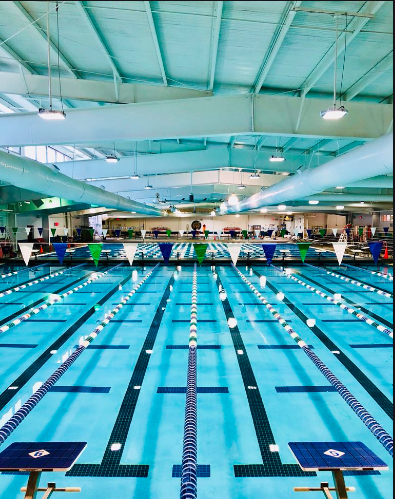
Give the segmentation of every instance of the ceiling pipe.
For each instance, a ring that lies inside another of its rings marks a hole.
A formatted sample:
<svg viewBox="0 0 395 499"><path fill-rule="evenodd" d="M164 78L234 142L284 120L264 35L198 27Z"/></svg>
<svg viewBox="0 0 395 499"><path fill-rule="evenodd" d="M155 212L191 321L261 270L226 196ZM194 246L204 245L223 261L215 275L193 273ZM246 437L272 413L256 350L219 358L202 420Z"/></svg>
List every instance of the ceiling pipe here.
<svg viewBox="0 0 395 499"><path fill-rule="evenodd" d="M380 175L385 175L393 172L393 132L364 145L325 164L315 168L306 170L244 200L234 206L227 206L225 213L233 213L254 210L262 207L294 201L313 196L338 186L346 186L352 183Z"/></svg>
<svg viewBox="0 0 395 499"><path fill-rule="evenodd" d="M54 171L42 164L27 158L24 158L0 151L0 179L22 189L32 189L48 197L60 197L76 203L92 204L120 210L145 214L151 216L161 216L161 211L156 208L140 203L136 202L112 193L107 192L99 188L71 178L59 172Z"/></svg>

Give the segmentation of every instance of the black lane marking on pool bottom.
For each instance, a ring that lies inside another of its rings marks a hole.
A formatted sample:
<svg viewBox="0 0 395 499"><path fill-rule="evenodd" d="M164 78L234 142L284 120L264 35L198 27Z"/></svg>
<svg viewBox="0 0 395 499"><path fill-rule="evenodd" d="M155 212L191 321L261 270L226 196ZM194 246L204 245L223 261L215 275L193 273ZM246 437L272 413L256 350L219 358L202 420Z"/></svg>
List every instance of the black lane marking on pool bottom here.
<svg viewBox="0 0 395 499"><path fill-rule="evenodd" d="M43 366L48 361L53 357L52 351L58 351L72 336L88 319L96 313L95 307L92 307L84 314L68 329L31 364L10 386L19 387L15 390L5 390L0 396L0 412L9 403L18 391L20 391ZM114 288L105 295L98 303L98 305L104 305L119 289L119 283L114 286ZM121 284L122 285L126 284L132 277L132 272L130 275L125 278Z"/></svg>
<svg viewBox="0 0 395 499"><path fill-rule="evenodd" d="M354 276L352 276L352 279L364 285L368 285L387 293L389 293L389 291L385 290L386 289L380 287L375 284L373 285L369 284L366 282L361 280ZM336 273L344 277L350 277L337 270Z"/></svg>
<svg viewBox="0 0 395 499"><path fill-rule="evenodd" d="M277 393L338 393L335 387L331 386L286 386L282 387L275 387Z"/></svg>
<svg viewBox="0 0 395 499"><path fill-rule="evenodd" d="M231 329L228 327L233 343L237 359L244 385L261 455L264 464L238 465L234 466L235 477L300 477L317 476L316 473L303 472L297 464L283 464L279 453L274 453L270 451L270 445L276 444L269 420L249 357L243 341L242 336L238 327ZM228 298L222 302L227 321L228 320L235 317ZM222 286L222 282L219 276L216 281L217 287ZM237 354L237 350L243 350L244 354L242 356ZM249 389L250 386L258 387L253 390Z"/></svg>
<svg viewBox="0 0 395 499"><path fill-rule="evenodd" d="M0 348L6 348L25 349L33 349L37 347L39 345L35 344L0 344Z"/></svg>
<svg viewBox="0 0 395 499"><path fill-rule="evenodd" d="M197 387L197 394L229 394L229 389L226 387ZM181 387L159 387L157 391L158 394L187 394L187 388Z"/></svg>
<svg viewBox="0 0 395 499"><path fill-rule="evenodd" d="M393 419L393 404L390 400L363 372L317 325L315 327L310 329L315 335L331 352L336 351L341 352L335 356L341 363L369 394L391 419ZM308 318L303 312L286 297L285 296L284 303L305 323L307 322ZM268 281L267 286L278 295L279 290L274 285ZM258 277L262 276L258 272L254 270L254 274Z"/></svg>
<svg viewBox="0 0 395 499"><path fill-rule="evenodd" d="M217 345L198 345L197 349L200 350L221 350L223 346ZM168 345L167 344L166 349L171 350L189 350L189 345Z"/></svg>
<svg viewBox="0 0 395 499"><path fill-rule="evenodd" d="M100 394L106 394L110 393L111 387L101 387L79 386L55 386L50 389L50 393L77 393Z"/></svg>
<svg viewBox="0 0 395 499"><path fill-rule="evenodd" d="M366 349L383 348L387 348L392 349L395 347L391 344L350 344L350 347L354 349Z"/></svg>
<svg viewBox="0 0 395 499"><path fill-rule="evenodd" d="M168 284L158 307L136 364L120 409L104 454L101 464L77 464L68 472L66 476L95 477L134 477L147 478L149 471L149 465L122 465L120 464L140 394L140 390L135 389L136 386L142 387L151 355L146 352L153 350L171 292L171 288L175 281L174 276L172 276ZM122 445L122 449L117 452L110 451L113 443L118 443Z"/></svg>
<svg viewBox="0 0 395 499"><path fill-rule="evenodd" d="M301 348L297 345L258 345L258 349L263 350L294 350L301 351ZM309 345L310 350L315 348L311 345Z"/></svg>
<svg viewBox="0 0 395 499"><path fill-rule="evenodd" d="M92 344L87 347L88 350L126 350L130 349L130 345L92 345ZM80 346L76 345L75 348L77 348Z"/></svg>
<svg viewBox="0 0 395 499"><path fill-rule="evenodd" d="M343 296L343 300L349 304L354 308L359 309L363 312L391 329L393 328L393 324L380 316L377 315L370 310L367 309L362 306L357 304L351 300ZM303 279L312 283L317 287L322 289L333 295L335 294L335 291L316 281L307 276L300 272L295 271L295 273ZM321 277L323 276L318 276Z"/></svg>
<svg viewBox="0 0 395 499"><path fill-rule="evenodd" d="M209 465L198 465L197 468L197 477L200 478L210 478L211 476L211 466ZM172 477L175 478L181 478L182 476L182 465L175 465L173 466Z"/></svg>

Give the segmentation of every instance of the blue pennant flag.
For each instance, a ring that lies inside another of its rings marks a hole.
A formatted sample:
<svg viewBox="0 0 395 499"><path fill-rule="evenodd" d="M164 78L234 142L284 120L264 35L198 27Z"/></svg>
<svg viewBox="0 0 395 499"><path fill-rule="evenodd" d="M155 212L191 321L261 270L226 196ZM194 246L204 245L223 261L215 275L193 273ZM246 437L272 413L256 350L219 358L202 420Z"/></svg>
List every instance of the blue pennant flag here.
<svg viewBox="0 0 395 499"><path fill-rule="evenodd" d="M159 245L164 261L166 265L168 264L172 253L172 251L174 244L172 243L159 243Z"/></svg>
<svg viewBox="0 0 395 499"><path fill-rule="evenodd" d="M156 239L158 239L159 233L159 231L154 231L154 235Z"/></svg>
<svg viewBox="0 0 395 499"><path fill-rule="evenodd" d="M312 229L307 229L308 238L311 239L312 231Z"/></svg>
<svg viewBox="0 0 395 499"><path fill-rule="evenodd" d="M275 244L263 244L262 246L267 260L267 264L270 265L271 265L276 249L277 245Z"/></svg>
<svg viewBox="0 0 395 499"><path fill-rule="evenodd" d="M383 247L384 243L382 242L370 242L369 245L370 250L376 265L378 264Z"/></svg>
<svg viewBox="0 0 395 499"><path fill-rule="evenodd" d="M76 229L78 236L81 236L82 230L83 229L80 228Z"/></svg>
<svg viewBox="0 0 395 499"><path fill-rule="evenodd" d="M118 229L116 230L115 231L116 238L119 238L121 234L121 230Z"/></svg>
<svg viewBox="0 0 395 499"><path fill-rule="evenodd" d="M38 231L40 236L42 236L43 232L43 228L39 228L37 229Z"/></svg>
<svg viewBox="0 0 395 499"><path fill-rule="evenodd" d="M65 259L66 252L68 245L67 243L53 243L53 247L56 253L58 258L61 265L63 265L64 257Z"/></svg>

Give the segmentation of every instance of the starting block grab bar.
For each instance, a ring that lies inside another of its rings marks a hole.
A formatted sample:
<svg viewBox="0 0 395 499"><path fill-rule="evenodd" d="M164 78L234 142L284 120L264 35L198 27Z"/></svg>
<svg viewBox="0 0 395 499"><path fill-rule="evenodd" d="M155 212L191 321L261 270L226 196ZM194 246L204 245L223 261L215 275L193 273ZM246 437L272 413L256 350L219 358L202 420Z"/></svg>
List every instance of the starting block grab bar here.
<svg viewBox="0 0 395 499"><path fill-rule="evenodd" d="M330 491L334 491L335 493L336 489L334 488L329 488L329 486L327 487L314 488L304 487L296 487L294 488L294 492L322 492L325 488L329 490ZM348 487L346 488L347 492L356 492L356 488L354 487Z"/></svg>

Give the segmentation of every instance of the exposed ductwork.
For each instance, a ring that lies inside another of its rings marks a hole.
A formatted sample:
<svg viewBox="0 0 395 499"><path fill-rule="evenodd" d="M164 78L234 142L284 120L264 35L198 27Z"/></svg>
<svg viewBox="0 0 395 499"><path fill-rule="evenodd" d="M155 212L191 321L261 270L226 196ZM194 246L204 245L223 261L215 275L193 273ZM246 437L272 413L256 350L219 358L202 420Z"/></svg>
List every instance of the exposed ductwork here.
<svg viewBox="0 0 395 499"><path fill-rule="evenodd" d="M225 213L243 212L257 209L262 207L294 201L309 197L338 186L346 186L352 183L380 175L386 175L393 172L393 133L383 136L329 162L316 168L307 170L300 174L295 175L263 191L243 200L235 206L227 206Z"/></svg>
<svg viewBox="0 0 395 499"><path fill-rule="evenodd" d="M71 178L59 172L54 171L42 164L29 159L20 157L0 151L0 179L13 185L24 189L33 190L49 197L60 197L79 204L83 203L96 205L119 210L144 214L150 216L161 216L161 211L156 208L140 203L136 202L112 193L107 192L99 188Z"/></svg>

